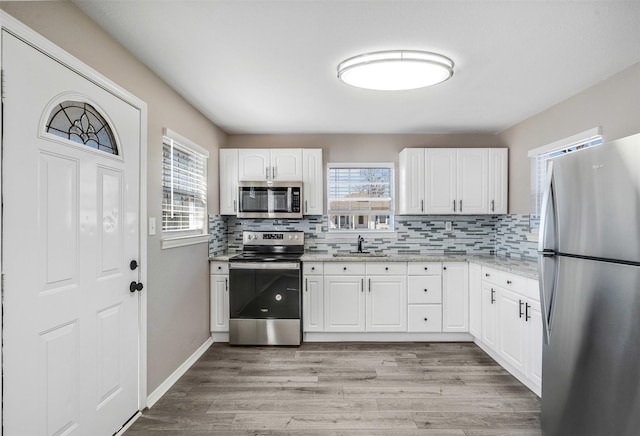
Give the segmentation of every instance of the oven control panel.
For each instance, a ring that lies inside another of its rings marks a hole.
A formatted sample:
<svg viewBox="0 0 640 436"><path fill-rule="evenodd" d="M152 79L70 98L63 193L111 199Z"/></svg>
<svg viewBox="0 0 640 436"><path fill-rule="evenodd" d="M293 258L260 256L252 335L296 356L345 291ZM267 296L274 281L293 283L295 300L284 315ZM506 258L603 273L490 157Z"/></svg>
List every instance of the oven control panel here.
<svg viewBox="0 0 640 436"><path fill-rule="evenodd" d="M304 245L304 232L296 231L243 231L243 245L251 245L255 246L260 245L267 246L300 245Z"/></svg>

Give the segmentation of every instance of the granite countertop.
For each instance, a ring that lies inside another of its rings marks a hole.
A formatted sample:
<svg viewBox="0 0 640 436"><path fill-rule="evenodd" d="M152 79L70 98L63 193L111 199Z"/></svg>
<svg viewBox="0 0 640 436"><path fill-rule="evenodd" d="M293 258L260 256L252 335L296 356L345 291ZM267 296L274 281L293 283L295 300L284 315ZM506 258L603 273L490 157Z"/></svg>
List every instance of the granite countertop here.
<svg viewBox="0 0 640 436"><path fill-rule="evenodd" d="M485 255L464 255L428 254L381 256L334 256L326 253L318 254L308 253L303 254L301 261L306 262L361 262L365 261L370 262L463 262L467 261L538 280L537 261L531 260L519 259L501 256ZM210 257L209 261L219 261L226 262L231 257L239 253L234 252Z"/></svg>

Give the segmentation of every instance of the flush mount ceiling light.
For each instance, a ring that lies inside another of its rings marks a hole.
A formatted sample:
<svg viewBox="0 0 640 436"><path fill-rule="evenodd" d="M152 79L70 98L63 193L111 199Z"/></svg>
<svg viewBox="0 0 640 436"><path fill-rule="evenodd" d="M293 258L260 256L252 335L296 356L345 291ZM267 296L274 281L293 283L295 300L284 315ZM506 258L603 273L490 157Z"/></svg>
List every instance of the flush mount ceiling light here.
<svg viewBox="0 0 640 436"><path fill-rule="evenodd" d="M345 60L338 65L338 77L344 82L353 86L367 89L391 91L416 89L437 84L447 80L453 75L453 61L445 56L436 53L411 50L394 50L390 51L382 51L358 55Z"/></svg>

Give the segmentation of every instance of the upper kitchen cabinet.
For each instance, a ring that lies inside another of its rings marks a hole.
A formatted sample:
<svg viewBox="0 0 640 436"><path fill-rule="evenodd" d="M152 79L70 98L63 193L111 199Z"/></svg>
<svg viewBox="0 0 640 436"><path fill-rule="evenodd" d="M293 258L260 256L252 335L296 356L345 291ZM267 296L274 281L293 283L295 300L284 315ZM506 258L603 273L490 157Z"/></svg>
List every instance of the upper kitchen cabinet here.
<svg viewBox="0 0 640 436"><path fill-rule="evenodd" d="M324 185L323 170L322 149L302 149L303 171L302 170L303 180L303 215L323 215L324 206Z"/></svg>
<svg viewBox="0 0 640 436"><path fill-rule="evenodd" d="M473 149L408 149L403 150L399 157L400 175L399 208L401 214L479 214L506 213L507 187L507 149L489 149L485 148Z"/></svg>
<svg viewBox="0 0 640 436"><path fill-rule="evenodd" d="M303 181L302 149L239 149L239 166L238 164L239 173L238 177L240 181Z"/></svg>
<svg viewBox="0 0 640 436"><path fill-rule="evenodd" d="M489 174L488 185L489 213L494 214L507 214L508 184L508 148L489 148Z"/></svg>
<svg viewBox="0 0 640 436"><path fill-rule="evenodd" d="M220 149L219 160L220 204L220 215L235 215L237 212L238 190L238 149Z"/></svg>

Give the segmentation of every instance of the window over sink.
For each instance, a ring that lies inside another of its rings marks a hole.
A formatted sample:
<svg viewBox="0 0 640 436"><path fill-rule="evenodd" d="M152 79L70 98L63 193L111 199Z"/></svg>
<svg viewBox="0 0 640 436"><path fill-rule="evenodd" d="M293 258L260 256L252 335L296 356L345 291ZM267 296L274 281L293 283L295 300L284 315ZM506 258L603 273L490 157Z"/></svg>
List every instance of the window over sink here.
<svg viewBox="0 0 640 436"><path fill-rule="evenodd" d="M329 232L338 233L357 233L394 232L394 167L393 163L327 163L327 196L328 224Z"/></svg>

